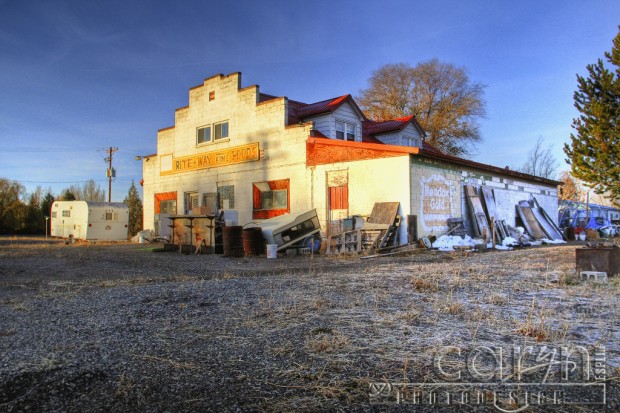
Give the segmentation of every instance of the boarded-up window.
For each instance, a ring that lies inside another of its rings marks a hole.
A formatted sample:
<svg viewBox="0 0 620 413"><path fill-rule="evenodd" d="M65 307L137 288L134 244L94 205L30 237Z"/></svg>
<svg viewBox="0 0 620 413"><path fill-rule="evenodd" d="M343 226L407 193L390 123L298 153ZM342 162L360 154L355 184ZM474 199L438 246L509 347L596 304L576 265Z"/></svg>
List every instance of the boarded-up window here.
<svg viewBox="0 0 620 413"><path fill-rule="evenodd" d="M331 210L344 209L348 209L348 186L340 186L338 187L329 187L329 201Z"/></svg>

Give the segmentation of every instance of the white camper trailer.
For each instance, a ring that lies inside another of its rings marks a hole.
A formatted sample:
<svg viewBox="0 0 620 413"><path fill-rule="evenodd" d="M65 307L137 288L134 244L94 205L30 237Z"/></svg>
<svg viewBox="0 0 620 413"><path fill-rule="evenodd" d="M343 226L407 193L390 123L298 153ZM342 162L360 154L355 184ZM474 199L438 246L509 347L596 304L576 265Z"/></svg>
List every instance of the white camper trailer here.
<svg viewBox="0 0 620 413"><path fill-rule="evenodd" d="M246 225L246 228L255 227L260 227L267 244L276 244L278 251L284 250L289 247L293 247L300 244L304 246L311 247L315 244L314 239L319 238L317 246L320 244L320 224L317 216L316 209L300 213L286 214L265 220L258 223L253 223Z"/></svg>
<svg viewBox="0 0 620 413"><path fill-rule="evenodd" d="M112 241L127 240L129 213L128 206L123 203L114 203L79 201L54 201L51 208L51 236L87 240L103 240Z"/></svg>

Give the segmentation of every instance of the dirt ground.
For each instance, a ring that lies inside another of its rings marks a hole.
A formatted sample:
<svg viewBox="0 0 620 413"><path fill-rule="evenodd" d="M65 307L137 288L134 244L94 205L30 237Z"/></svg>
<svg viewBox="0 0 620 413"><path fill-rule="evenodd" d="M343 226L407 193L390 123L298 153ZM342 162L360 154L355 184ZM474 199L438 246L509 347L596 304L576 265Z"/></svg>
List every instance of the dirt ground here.
<svg viewBox="0 0 620 413"><path fill-rule="evenodd" d="M65 244L54 240L0 238L0 411L431 411L619 411L620 341L619 305L620 279L610 278L608 283L583 282L575 275L575 244L482 253L417 250L401 255L362 260L358 257L258 257L234 259L217 256L161 252L160 244L94 243Z"/></svg>

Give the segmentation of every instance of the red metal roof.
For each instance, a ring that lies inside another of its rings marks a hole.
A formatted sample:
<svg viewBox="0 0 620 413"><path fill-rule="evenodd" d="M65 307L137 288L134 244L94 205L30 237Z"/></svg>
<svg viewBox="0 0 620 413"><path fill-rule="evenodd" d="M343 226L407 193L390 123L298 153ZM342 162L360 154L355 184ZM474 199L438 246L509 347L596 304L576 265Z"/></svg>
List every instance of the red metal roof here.
<svg viewBox="0 0 620 413"><path fill-rule="evenodd" d="M310 104L300 107L295 108L296 110L296 116L299 118L304 118L325 113L332 112L348 99L352 97L349 95L344 95L342 96Z"/></svg>

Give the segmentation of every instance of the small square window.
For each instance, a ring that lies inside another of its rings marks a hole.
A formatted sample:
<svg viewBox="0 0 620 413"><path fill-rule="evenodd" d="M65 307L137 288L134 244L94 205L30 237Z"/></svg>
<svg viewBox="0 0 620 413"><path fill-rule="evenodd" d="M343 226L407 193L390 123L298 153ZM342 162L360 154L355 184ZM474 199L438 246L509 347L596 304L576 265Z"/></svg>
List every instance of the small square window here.
<svg viewBox="0 0 620 413"><path fill-rule="evenodd" d="M289 212L290 181L287 179L270 181L258 182L253 183L253 211L252 215L253 219L265 219L284 214Z"/></svg>
<svg viewBox="0 0 620 413"><path fill-rule="evenodd" d="M267 210L284 209L288 208L288 189L283 189L281 190L277 190L261 192L261 210Z"/></svg>
<svg viewBox="0 0 620 413"><path fill-rule="evenodd" d="M163 200L161 201L160 202L160 213L163 214L173 214L173 215L177 213L177 201L175 200Z"/></svg>
<svg viewBox="0 0 620 413"><path fill-rule="evenodd" d="M206 143L211 141L211 126L204 126L206 127L201 127L197 129L197 144L201 144Z"/></svg>
<svg viewBox="0 0 620 413"><path fill-rule="evenodd" d="M214 139L216 140L228 138L229 134L228 126L228 122L223 122L214 125Z"/></svg>

